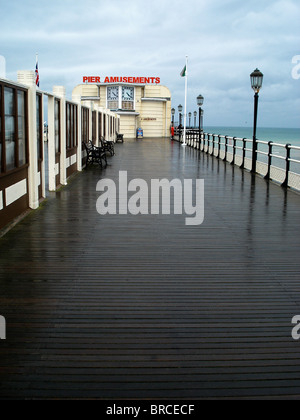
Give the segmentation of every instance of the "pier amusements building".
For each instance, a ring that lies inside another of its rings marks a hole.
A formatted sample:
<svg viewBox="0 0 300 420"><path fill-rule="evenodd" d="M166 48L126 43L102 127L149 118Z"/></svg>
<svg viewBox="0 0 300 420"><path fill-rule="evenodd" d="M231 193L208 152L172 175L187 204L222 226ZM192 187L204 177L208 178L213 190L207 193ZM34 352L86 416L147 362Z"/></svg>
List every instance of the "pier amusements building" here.
<svg viewBox="0 0 300 420"><path fill-rule="evenodd" d="M100 108L111 110L120 116L120 122L119 131L123 134L125 138L135 138L139 127L143 130L143 136L154 138L168 137L170 132L171 118L171 94L168 88L160 84L160 78L156 77L90 77L86 76L82 78L84 83L75 87L73 91L73 96L81 98L81 103L92 102Z"/></svg>

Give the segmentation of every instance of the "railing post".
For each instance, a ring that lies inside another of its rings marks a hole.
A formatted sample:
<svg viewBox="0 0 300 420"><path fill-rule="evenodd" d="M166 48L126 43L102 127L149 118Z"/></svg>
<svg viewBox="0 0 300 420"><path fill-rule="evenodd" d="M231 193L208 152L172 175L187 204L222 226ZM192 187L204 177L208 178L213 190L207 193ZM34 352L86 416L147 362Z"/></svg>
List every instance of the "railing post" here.
<svg viewBox="0 0 300 420"><path fill-rule="evenodd" d="M221 146L221 137L222 136L218 135L218 151L217 158L220 158Z"/></svg>
<svg viewBox="0 0 300 420"><path fill-rule="evenodd" d="M214 155L215 145L215 134L213 134L212 149L212 155Z"/></svg>
<svg viewBox="0 0 300 420"><path fill-rule="evenodd" d="M268 170L266 176L264 178L269 181L271 173L272 157L272 148L273 143L274 142L270 141L268 143Z"/></svg>
<svg viewBox="0 0 300 420"><path fill-rule="evenodd" d="M289 184L289 178L290 166L291 148L291 144L287 144L285 148L286 148L286 173L285 180L282 185L282 187L286 187L287 188Z"/></svg>
<svg viewBox="0 0 300 420"><path fill-rule="evenodd" d="M223 161L227 161L228 145L228 137L226 134L225 139L225 156L223 160Z"/></svg>
<svg viewBox="0 0 300 420"><path fill-rule="evenodd" d="M243 138L243 148L242 163L240 167L240 168L244 169L245 165L246 151L246 138Z"/></svg>
<svg viewBox="0 0 300 420"><path fill-rule="evenodd" d="M233 159L231 163L233 165L235 164L236 150L236 145L237 141L236 137L233 137Z"/></svg>
<svg viewBox="0 0 300 420"><path fill-rule="evenodd" d="M210 135L211 134L207 133L207 147L206 154L209 154L210 140Z"/></svg>

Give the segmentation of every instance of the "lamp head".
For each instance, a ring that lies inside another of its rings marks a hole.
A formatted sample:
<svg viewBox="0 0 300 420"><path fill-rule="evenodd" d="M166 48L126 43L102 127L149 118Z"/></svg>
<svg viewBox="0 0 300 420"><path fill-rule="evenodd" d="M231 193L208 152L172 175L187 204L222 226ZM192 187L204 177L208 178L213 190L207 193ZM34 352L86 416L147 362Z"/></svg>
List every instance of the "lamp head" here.
<svg viewBox="0 0 300 420"><path fill-rule="evenodd" d="M201 95L200 94L197 98L197 104L200 108L203 104L204 102L204 97Z"/></svg>
<svg viewBox="0 0 300 420"><path fill-rule="evenodd" d="M264 77L263 73L256 69L250 76L251 82L251 86L255 93L259 93L259 92L262 87L263 81L263 77Z"/></svg>

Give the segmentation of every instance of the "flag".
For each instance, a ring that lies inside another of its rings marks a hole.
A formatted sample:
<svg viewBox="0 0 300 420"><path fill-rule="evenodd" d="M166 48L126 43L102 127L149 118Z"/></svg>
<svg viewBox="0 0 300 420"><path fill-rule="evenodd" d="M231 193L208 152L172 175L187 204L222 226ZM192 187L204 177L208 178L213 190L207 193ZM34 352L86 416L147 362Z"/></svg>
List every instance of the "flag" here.
<svg viewBox="0 0 300 420"><path fill-rule="evenodd" d="M36 86L39 87L40 85L39 73L38 66L38 59L37 57L36 64L35 76L36 78Z"/></svg>
<svg viewBox="0 0 300 420"><path fill-rule="evenodd" d="M185 77L186 75L186 71L187 67L185 64L185 66L180 74L181 77Z"/></svg>

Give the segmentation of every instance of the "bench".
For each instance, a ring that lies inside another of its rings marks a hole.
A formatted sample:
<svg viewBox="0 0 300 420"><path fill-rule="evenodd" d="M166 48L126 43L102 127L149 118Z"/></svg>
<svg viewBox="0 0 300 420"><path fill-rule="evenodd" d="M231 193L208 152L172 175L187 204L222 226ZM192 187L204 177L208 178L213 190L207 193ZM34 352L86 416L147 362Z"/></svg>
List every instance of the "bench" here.
<svg viewBox="0 0 300 420"><path fill-rule="evenodd" d="M124 135L123 134L119 134L117 131L116 135L117 137L116 138L116 142L122 141L120 142L124 143Z"/></svg>
<svg viewBox="0 0 300 420"><path fill-rule="evenodd" d="M102 147L97 147L91 142L93 141L89 141L88 143L83 142L87 155L87 160L86 165L97 163L101 166L102 169L103 165L102 161L106 162L105 163L105 168L107 165L107 161L106 152L104 148Z"/></svg>
<svg viewBox="0 0 300 420"><path fill-rule="evenodd" d="M105 140L104 137L101 136L100 140L102 148L104 148L105 151L110 153L111 156L114 156L115 154L114 143L113 141Z"/></svg>

